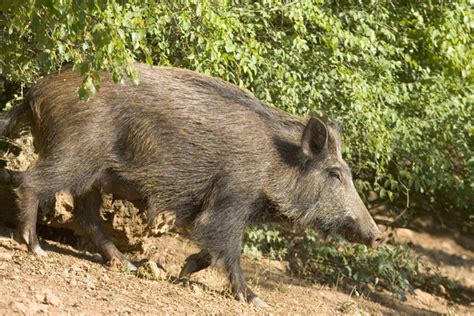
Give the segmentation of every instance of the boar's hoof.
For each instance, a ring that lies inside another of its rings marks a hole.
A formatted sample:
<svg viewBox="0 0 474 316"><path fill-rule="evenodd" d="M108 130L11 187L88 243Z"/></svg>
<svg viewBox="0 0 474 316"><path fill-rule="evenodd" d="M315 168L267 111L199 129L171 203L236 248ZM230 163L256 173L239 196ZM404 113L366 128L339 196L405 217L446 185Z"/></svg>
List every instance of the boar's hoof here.
<svg viewBox="0 0 474 316"><path fill-rule="evenodd" d="M246 301L243 293L238 293L237 296L237 300L241 303L246 303Z"/></svg>
<svg viewBox="0 0 474 316"><path fill-rule="evenodd" d="M254 297L248 301L248 303L252 304L260 308L267 308L270 306L262 300L256 296ZM247 300L245 298L243 293L239 293L237 296L238 301L242 303L247 303Z"/></svg>
<svg viewBox="0 0 474 316"><path fill-rule="evenodd" d="M113 270L116 271L122 271L135 272L138 270L136 266L129 261L123 258L120 259L115 257L105 263Z"/></svg>
<svg viewBox="0 0 474 316"><path fill-rule="evenodd" d="M38 256L47 257L47 252L43 250L39 244L36 234L31 232L27 230L17 230L14 235L14 238L17 242L21 244L23 243L27 245L28 251Z"/></svg>
<svg viewBox="0 0 474 316"><path fill-rule="evenodd" d="M127 260L126 259L123 263L124 267L129 271L134 272L138 270L136 266L129 261Z"/></svg>
<svg viewBox="0 0 474 316"><path fill-rule="evenodd" d="M266 308L270 307L270 306L258 297L254 297L251 301L250 303L260 308Z"/></svg>
<svg viewBox="0 0 474 316"><path fill-rule="evenodd" d="M47 257L48 256L47 252L42 249L39 245L35 245L31 250L35 255L43 257Z"/></svg>

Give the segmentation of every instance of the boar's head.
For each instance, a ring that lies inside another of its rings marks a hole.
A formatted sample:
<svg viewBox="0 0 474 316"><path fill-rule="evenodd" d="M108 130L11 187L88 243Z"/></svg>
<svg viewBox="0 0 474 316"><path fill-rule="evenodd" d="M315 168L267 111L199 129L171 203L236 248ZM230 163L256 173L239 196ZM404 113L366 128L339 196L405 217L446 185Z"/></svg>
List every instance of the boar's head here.
<svg viewBox="0 0 474 316"><path fill-rule="evenodd" d="M362 243L376 248L381 240L381 234L375 222L354 187L351 170L348 165L343 159L341 153L341 137L339 125L333 122L326 123L316 118L311 118L306 125L301 136L301 143L296 153L292 150L297 162L293 161L293 171L290 183L285 191L291 197L285 196L287 202L282 213L297 222L317 229L325 235L330 234L342 235L347 241Z"/></svg>

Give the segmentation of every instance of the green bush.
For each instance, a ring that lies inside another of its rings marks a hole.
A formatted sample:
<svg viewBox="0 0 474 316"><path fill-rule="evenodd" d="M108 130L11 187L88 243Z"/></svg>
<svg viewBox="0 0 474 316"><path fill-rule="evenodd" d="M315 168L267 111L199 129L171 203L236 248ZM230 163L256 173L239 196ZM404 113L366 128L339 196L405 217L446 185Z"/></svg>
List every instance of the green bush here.
<svg viewBox="0 0 474 316"><path fill-rule="evenodd" d="M338 238L325 242L321 241L312 230L307 230L303 233L287 232L283 235L277 227L264 226L247 231L244 247L244 252L254 255L264 255L274 259L286 259L289 263L290 271L295 274L302 275L309 280L315 279L320 283L327 283L348 292L369 295L376 290L382 288L387 290L403 301L408 293L419 287L431 291L441 284L446 288L452 290L457 288L457 284L442 276L434 269L421 261L419 257L413 254L407 246L388 243L382 245L376 250L369 249L364 245L354 245Z"/></svg>
<svg viewBox="0 0 474 316"><path fill-rule="evenodd" d="M281 260L285 259L288 252L289 245L288 244L288 237L283 235L280 229L276 226L268 227L270 226L264 224L262 227L258 227L248 228L245 235L246 239L244 243L243 250L244 253L249 253L255 256L258 255L265 255L273 259Z"/></svg>
<svg viewBox="0 0 474 316"><path fill-rule="evenodd" d="M421 2L399 1L381 2L367 1L277 1L268 0L256 2L189 0L157 2L153 1L37 0L4 0L0 5L1 49L1 79L17 88L30 85L43 75L53 72L65 63L72 63L85 77L79 93L86 100L101 86L97 70L103 69L111 72L117 82L122 82L127 75L138 81L133 66L134 60L155 64L185 67L223 78L251 91L260 99L295 114L315 113L334 117L343 122L345 133L345 156L353 167L359 191L365 195L370 191L377 192L380 200L392 200L394 205L408 205L411 209L435 211L442 215L456 214L462 222L473 216L469 206L473 204L473 165L472 84L474 15L467 1L437 1ZM4 87L2 94L13 94Z"/></svg>

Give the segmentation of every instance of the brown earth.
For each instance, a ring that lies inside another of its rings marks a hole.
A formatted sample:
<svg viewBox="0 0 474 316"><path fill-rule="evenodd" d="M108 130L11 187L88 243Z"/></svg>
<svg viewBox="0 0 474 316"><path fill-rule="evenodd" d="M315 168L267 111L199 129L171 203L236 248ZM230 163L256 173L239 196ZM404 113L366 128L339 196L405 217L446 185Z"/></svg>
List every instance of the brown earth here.
<svg viewBox="0 0 474 316"><path fill-rule="evenodd" d="M462 302L454 302L418 289L408 295L404 303L384 291L375 293L369 297L359 297L342 292L335 286L329 286L294 277L288 272L285 262L269 260L261 257L244 256L243 264L250 286L272 307L263 311L255 307L237 302L228 294L228 284L220 268L211 268L195 274L189 282L177 280L177 276L186 256L198 250L194 244L176 234L168 233L157 239L145 254L129 254L135 263L143 259L158 263L158 271L155 275L142 268L136 274L103 265L98 255L57 242L48 240L41 241L50 255L45 258L29 254L25 247L12 239L13 231L4 227L0 228L0 314L88 314L219 313L271 313L376 315L383 314L430 314L474 315L474 297L468 297ZM474 252L461 246L451 238L439 237L412 230L404 229L397 232L398 240L412 243L416 252L423 255L423 260L438 264L440 270L445 276L458 281L473 294L474 270Z"/></svg>

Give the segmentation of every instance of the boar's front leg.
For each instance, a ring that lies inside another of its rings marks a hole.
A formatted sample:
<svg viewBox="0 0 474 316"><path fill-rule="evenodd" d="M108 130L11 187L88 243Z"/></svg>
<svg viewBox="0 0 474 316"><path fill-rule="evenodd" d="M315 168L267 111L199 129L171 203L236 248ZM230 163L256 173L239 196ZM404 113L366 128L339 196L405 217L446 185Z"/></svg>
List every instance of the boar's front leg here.
<svg viewBox="0 0 474 316"><path fill-rule="evenodd" d="M89 236L96 247L101 254L105 262L110 262L115 259L122 263L127 268L131 271L135 271L137 268L127 260L123 254L118 250L111 239L106 234L103 230L100 224L100 208L102 201L101 192L95 188L90 191L80 196L74 196L74 213L84 233Z"/></svg>
<svg viewBox="0 0 474 316"><path fill-rule="evenodd" d="M256 296L256 294L247 286L240 263L241 249L241 245L244 231L253 210L252 205L242 205L243 198L239 198L237 194L233 194L224 183L220 188L214 187L215 191L208 195L209 199L204 203L205 207L196 220L194 235L199 241L203 249L206 249L215 261L219 261L223 262L231 284L232 292L236 299L242 302L251 303L260 307L268 307L268 305ZM202 263L207 263L203 258L202 252L194 257L191 256L183 269L185 273L192 270L199 271L198 266L206 266Z"/></svg>
<svg viewBox="0 0 474 316"><path fill-rule="evenodd" d="M270 306L262 300L250 289L246 283L240 263L240 246L238 256L234 256L229 258L225 262L225 267L228 272L233 294L240 302L245 303L243 302L251 303L259 307L265 308Z"/></svg>

